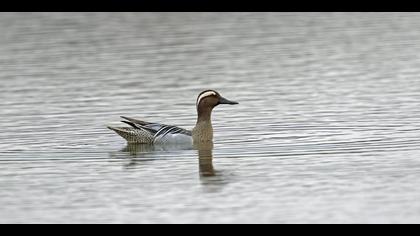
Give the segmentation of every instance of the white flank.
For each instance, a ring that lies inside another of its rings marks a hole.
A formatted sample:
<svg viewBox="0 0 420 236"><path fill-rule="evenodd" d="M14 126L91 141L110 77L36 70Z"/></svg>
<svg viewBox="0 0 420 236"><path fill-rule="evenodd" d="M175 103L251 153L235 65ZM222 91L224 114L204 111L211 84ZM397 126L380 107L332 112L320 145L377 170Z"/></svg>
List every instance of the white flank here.
<svg viewBox="0 0 420 236"><path fill-rule="evenodd" d="M207 92L206 92L199 96L199 99L198 97L196 105L198 106L199 102L200 104L201 99L206 98L204 97L216 95L217 94L213 91L209 91Z"/></svg>
<svg viewBox="0 0 420 236"><path fill-rule="evenodd" d="M156 139L154 140L154 144L181 144L192 145L193 139L192 141L192 136L187 135L183 134L168 134L164 136Z"/></svg>

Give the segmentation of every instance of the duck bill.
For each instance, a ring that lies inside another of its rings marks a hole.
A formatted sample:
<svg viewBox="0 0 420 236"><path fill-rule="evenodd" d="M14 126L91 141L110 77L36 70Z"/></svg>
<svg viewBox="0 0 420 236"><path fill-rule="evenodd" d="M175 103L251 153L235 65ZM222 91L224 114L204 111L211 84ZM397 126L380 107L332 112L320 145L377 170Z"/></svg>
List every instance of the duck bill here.
<svg viewBox="0 0 420 236"><path fill-rule="evenodd" d="M224 104L235 105L240 103L233 101L231 101L223 97L220 97L219 100L219 104Z"/></svg>

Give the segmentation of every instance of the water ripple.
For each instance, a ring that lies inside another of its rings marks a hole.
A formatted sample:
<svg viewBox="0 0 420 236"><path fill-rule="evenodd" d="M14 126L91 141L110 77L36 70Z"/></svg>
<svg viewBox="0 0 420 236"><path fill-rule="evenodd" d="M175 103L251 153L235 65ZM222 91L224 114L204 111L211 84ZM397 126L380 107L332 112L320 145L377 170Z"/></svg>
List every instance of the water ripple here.
<svg viewBox="0 0 420 236"><path fill-rule="evenodd" d="M194 222L294 223L298 222L419 223L420 123L420 81L417 77L420 66L419 27L420 14L414 13L99 13L1 13L0 18L0 67L0 150L0 203L3 207L0 213L0 223L43 222L185 223ZM237 106L218 106L213 113L215 144L213 150L173 149L127 146L122 139L106 128L107 124L120 124L120 115L192 128L196 120L195 100L198 93L209 88L215 89L225 96L241 103Z"/></svg>

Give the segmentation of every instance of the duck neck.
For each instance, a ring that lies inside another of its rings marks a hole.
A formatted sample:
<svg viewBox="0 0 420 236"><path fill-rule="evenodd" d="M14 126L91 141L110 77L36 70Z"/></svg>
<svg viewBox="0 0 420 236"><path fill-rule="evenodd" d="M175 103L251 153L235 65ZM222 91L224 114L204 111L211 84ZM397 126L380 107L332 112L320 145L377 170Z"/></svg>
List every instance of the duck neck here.
<svg viewBox="0 0 420 236"><path fill-rule="evenodd" d="M212 108L206 107L198 107L197 110L198 117L197 120L197 124L200 123L207 123L211 125L211 118Z"/></svg>
<svg viewBox="0 0 420 236"><path fill-rule="evenodd" d="M204 108L200 107L197 109L198 115L197 122L195 127L193 131L193 137L195 142L211 142L213 138L213 131L212 127L211 118L212 108Z"/></svg>

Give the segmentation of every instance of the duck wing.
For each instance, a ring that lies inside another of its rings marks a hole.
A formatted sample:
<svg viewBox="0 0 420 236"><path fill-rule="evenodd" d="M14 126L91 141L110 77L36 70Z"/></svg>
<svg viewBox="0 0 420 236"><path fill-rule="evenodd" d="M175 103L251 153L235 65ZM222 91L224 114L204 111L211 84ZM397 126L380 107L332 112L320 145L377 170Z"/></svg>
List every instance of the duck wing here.
<svg viewBox="0 0 420 236"><path fill-rule="evenodd" d="M153 137L154 142L158 140L162 140L164 138L171 135L175 135L177 134L190 136L192 135L191 131L176 126L157 123L155 123L147 122L131 118L125 117L121 117L127 120L120 121L127 124L136 129L138 129L149 132Z"/></svg>

